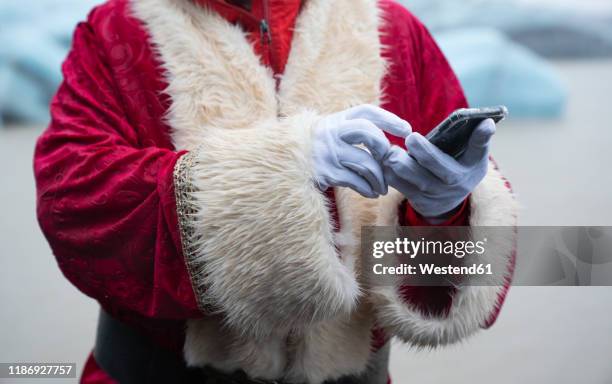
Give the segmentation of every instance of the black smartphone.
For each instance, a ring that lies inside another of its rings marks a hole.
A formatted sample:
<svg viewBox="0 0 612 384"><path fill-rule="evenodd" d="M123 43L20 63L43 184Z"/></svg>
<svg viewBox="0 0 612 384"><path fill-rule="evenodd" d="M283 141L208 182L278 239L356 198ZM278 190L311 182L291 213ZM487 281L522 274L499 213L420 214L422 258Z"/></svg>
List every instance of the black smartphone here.
<svg viewBox="0 0 612 384"><path fill-rule="evenodd" d="M428 134L426 138L444 152L453 157L457 158L463 154L466 149L470 136L476 127L483 121L487 119L492 119L497 123L507 117L508 113L508 109L504 106L495 106L497 107L459 109L455 111Z"/></svg>

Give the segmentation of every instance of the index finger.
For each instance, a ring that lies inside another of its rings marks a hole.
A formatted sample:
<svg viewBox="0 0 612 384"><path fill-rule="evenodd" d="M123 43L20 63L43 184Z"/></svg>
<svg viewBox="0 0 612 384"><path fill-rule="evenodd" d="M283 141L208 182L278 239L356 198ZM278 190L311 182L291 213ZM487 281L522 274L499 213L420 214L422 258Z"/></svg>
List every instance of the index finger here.
<svg viewBox="0 0 612 384"><path fill-rule="evenodd" d="M411 125L406 121L394 114L381 108L368 104L358 106L354 107L349 110L346 116L347 119L363 118L368 120L375 124L380 129L390 134L398 137L405 138L412 133Z"/></svg>
<svg viewBox="0 0 612 384"><path fill-rule="evenodd" d="M343 122L341 126L341 130L339 136L342 140L348 144L354 145L363 144L369 149L373 157L381 162L391 145L382 131L376 127L374 123L364 119L356 119Z"/></svg>

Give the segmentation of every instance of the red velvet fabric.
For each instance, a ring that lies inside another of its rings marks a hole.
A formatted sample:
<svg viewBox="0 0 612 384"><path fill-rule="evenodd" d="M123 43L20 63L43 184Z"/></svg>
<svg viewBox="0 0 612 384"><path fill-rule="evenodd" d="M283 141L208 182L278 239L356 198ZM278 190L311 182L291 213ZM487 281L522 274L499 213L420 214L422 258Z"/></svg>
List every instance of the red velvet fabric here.
<svg viewBox="0 0 612 384"><path fill-rule="evenodd" d="M91 352L87 359L83 369L81 375L80 383L85 384L114 384L118 382L110 377L105 371L100 368L93 355Z"/></svg>
<svg viewBox="0 0 612 384"><path fill-rule="evenodd" d="M174 150L164 117L169 105L162 70L153 53L144 26L130 15L127 0L111 0L93 10L87 21L77 25L71 51L63 66L64 80L51 105L52 122L37 142L34 164L37 187L37 212L40 225L65 276L80 290L98 301L112 315L132 325L161 345L180 353L184 340L184 319L204 316L198 309L181 250L172 179L173 166L181 154ZM425 134L455 109L467 105L462 90L447 62L424 26L404 8L389 0L381 0L386 21L382 35L383 43L390 48L386 53L392 65L384 81L385 99L383 106L411 123L415 131ZM283 72L289 52L293 26L300 7L300 0L254 0L251 12L217 1L199 0L219 12L230 21L241 24L247 31L257 53L278 74ZM431 307L439 308L449 305L452 296L421 290L405 290L406 299L427 309ZM82 382L101 382L95 364L89 360ZM408 205L402 215L405 225L422 225L418 216ZM272 42L262 39L259 28L262 16L267 16ZM448 223L464 224L469 212L468 206ZM386 337L378 330L375 344L381 345ZM389 137L394 143L403 145L399 138Z"/></svg>
<svg viewBox="0 0 612 384"><path fill-rule="evenodd" d="M302 0L251 0L250 10L221 0L195 0L201 5L213 9L231 23L240 24L247 33L256 53L260 56L262 64L270 66L275 74L283 74L289 54L295 21L301 8ZM261 31L263 19L269 25L269 36Z"/></svg>

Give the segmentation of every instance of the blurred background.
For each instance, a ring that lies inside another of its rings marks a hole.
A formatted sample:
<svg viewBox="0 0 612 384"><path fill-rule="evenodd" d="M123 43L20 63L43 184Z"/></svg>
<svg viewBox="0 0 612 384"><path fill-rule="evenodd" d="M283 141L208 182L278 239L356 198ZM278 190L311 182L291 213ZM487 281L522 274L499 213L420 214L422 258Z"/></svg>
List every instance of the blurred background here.
<svg viewBox="0 0 612 384"><path fill-rule="evenodd" d="M514 188L523 207L520 225L612 225L612 119L612 0L402 0L403 4L423 20L435 37L462 82L472 106L507 105L512 113L510 119L499 126L493 153ZM98 304L78 292L62 276L36 223L34 182L31 167L34 142L48 120L48 102L61 80L59 68L68 48L75 23L83 19L97 0L2 0L0 8L0 234L0 362L35 361L77 362L79 371L93 344ZM612 287L516 287L511 290L497 325L462 344L437 351L422 351L394 345L391 369L395 383L573 383L612 384Z"/></svg>

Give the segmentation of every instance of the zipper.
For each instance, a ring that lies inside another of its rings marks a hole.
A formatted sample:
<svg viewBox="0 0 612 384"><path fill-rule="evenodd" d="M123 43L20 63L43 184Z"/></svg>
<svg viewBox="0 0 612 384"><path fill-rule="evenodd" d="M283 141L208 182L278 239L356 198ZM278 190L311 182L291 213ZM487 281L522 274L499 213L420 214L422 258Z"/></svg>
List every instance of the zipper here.
<svg viewBox="0 0 612 384"><path fill-rule="evenodd" d="M260 31L262 46L264 52L267 57L267 61L272 68L275 69L273 53L273 41L269 22L270 18L270 14L268 0L262 0L262 8L263 13L262 18L260 21Z"/></svg>
<svg viewBox="0 0 612 384"><path fill-rule="evenodd" d="M267 46L271 45L272 38L270 28L267 19L263 18L265 19L261 19L260 24L260 33L261 37L262 45ZM268 49L270 48L265 48Z"/></svg>

